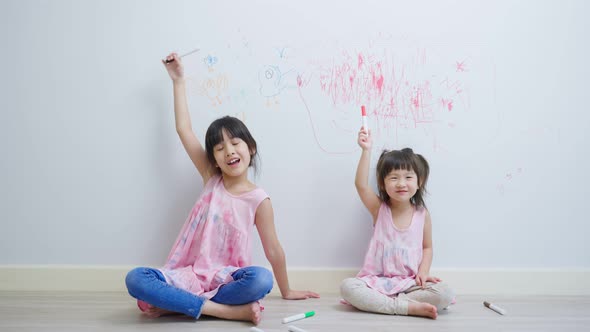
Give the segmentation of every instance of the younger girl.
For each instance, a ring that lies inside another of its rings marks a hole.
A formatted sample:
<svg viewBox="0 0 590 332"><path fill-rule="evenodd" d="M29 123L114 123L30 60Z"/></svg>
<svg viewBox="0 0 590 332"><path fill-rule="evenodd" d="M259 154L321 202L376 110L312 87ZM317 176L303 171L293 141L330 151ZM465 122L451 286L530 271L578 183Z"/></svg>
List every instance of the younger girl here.
<svg viewBox="0 0 590 332"><path fill-rule="evenodd" d="M140 309L152 317L173 312L181 313L198 318L203 314L231 320L246 320L258 325L261 311L258 301L271 291L274 276L267 269L250 265L251 259L252 227L256 225L265 254L271 265L283 299L303 299L320 296L315 292L290 290L286 269L285 255L276 235L271 202L266 192L248 180L248 168L255 165L257 150L256 142L244 124L238 119L226 116L213 122L207 130L204 149L194 134L188 110L183 67L179 56L172 52L163 62L173 82L176 129L186 151L202 177L205 187L184 225L173 247L163 268L157 269L142 267L133 269L126 277L126 284L130 295L137 299Z"/></svg>
<svg viewBox="0 0 590 332"><path fill-rule="evenodd" d="M341 285L341 294L344 299L359 310L387 314L422 316L436 319L438 311L448 306L454 297L453 292L438 278L428 275L433 256L432 241L432 229L430 215L425 206L423 198L429 172L428 162L420 155L407 148L400 151L383 151L377 165L378 195L368 186L368 179L371 145L371 133L362 127L358 137L358 143L362 149L355 180L357 191L363 203L373 217L374 232L367 251L363 267L356 278L345 279Z"/></svg>

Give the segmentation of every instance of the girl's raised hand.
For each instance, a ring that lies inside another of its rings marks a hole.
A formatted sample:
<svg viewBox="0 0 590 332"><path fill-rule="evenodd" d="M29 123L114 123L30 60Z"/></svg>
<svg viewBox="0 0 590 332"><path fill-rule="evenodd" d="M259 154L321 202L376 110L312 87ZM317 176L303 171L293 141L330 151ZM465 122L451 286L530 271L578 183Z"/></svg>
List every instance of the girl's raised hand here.
<svg viewBox="0 0 590 332"><path fill-rule="evenodd" d="M162 61L171 79L174 81L180 80L184 78L184 69L181 60L180 56L176 53L171 53ZM170 61L168 63L165 61Z"/></svg>
<svg viewBox="0 0 590 332"><path fill-rule="evenodd" d="M319 294L311 291L302 291L290 290L288 294L282 298L286 299L291 300L299 300L311 298L319 298L320 296Z"/></svg>
<svg viewBox="0 0 590 332"><path fill-rule="evenodd" d="M358 143L360 147L364 150L370 150L372 145L372 143L371 132L363 127L362 127L358 135Z"/></svg>

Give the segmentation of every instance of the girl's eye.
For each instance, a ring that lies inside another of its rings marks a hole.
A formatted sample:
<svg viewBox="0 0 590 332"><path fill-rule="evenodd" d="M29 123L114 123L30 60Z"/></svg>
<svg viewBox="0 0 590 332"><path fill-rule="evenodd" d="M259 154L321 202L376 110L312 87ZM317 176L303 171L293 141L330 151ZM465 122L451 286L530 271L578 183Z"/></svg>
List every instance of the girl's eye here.
<svg viewBox="0 0 590 332"><path fill-rule="evenodd" d="M220 147L216 147L215 150L218 151L222 151L223 150L223 146L218 146Z"/></svg>

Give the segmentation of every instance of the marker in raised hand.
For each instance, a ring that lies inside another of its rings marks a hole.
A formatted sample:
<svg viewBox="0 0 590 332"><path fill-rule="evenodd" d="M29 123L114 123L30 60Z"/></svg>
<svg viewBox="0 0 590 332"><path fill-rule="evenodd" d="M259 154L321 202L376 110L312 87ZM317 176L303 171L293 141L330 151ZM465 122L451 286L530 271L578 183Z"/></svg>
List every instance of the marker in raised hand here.
<svg viewBox="0 0 590 332"><path fill-rule="evenodd" d="M181 58L194 53L200 51L200 49L196 48L198 49L195 49L191 51L180 56L180 58ZM172 59L167 59L166 58L165 63L170 63L174 61L173 57Z"/></svg>
<svg viewBox="0 0 590 332"><path fill-rule="evenodd" d="M362 123L365 130L367 131L369 130L365 106L363 105L361 106L362 118Z"/></svg>

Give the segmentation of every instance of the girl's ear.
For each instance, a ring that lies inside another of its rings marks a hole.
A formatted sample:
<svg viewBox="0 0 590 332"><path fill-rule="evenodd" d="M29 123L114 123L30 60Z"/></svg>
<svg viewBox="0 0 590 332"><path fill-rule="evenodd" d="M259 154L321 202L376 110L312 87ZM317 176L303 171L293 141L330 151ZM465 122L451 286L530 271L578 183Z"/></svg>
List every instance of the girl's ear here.
<svg viewBox="0 0 590 332"><path fill-rule="evenodd" d="M255 149L250 149L250 156L253 157L256 153L256 149L254 148Z"/></svg>

